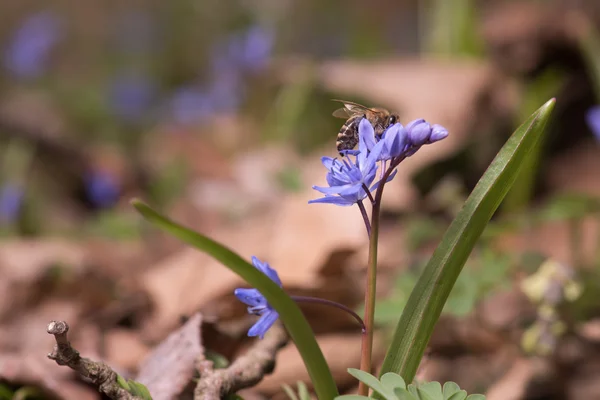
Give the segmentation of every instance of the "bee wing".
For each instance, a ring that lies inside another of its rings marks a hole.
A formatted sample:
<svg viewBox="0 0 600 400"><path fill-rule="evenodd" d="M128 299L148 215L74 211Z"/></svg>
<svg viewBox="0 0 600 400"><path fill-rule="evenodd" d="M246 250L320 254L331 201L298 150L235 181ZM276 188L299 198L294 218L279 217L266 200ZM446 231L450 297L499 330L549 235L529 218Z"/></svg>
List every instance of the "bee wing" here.
<svg viewBox="0 0 600 400"><path fill-rule="evenodd" d="M344 118L357 114L362 114L367 111L374 112L374 110L354 102L346 101L344 100L332 99L332 101L340 102L344 104L344 108L336 110L333 115L337 117Z"/></svg>
<svg viewBox="0 0 600 400"><path fill-rule="evenodd" d="M331 114L335 117L345 119L349 118L352 114L345 108L341 108L336 110Z"/></svg>

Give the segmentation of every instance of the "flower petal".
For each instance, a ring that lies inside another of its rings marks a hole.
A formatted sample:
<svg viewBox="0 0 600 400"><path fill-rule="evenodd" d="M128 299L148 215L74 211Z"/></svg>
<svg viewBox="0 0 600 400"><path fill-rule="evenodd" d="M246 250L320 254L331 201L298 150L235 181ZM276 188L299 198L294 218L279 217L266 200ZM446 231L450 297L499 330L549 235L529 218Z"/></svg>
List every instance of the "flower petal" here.
<svg viewBox="0 0 600 400"><path fill-rule="evenodd" d="M252 264L260 271L281 287L282 283L277 273L274 269L270 267L269 263L265 262L261 262L257 257L253 256L252 257Z"/></svg>
<svg viewBox="0 0 600 400"><path fill-rule="evenodd" d="M307 201L310 204L316 203L333 204L341 206L350 206L356 203L357 202L353 200L349 200L342 197L336 196L326 196L321 198Z"/></svg>
<svg viewBox="0 0 600 400"><path fill-rule="evenodd" d="M359 150L361 153L369 151L375 146L376 142L374 129L372 125L367 118L362 118L359 124Z"/></svg>
<svg viewBox="0 0 600 400"><path fill-rule="evenodd" d="M434 124L432 127L432 131L428 141L429 144L439 141L447 137L448 133L447 129L442 126L438 124ZM600 120L599 122L598 120L599 124L600 126Z"/></svg>
<svg viewBox="0 0 600 400"><path fill-rule="evenodd" d="M251 288L253 289L243 288L238 288L234 290L234 295L243 303L252 307L263 306L267 306L267 301L257 289Z"/></svg>
<svg viewBox="0 0 600 400"><path fill-rule="evenodd" d="M260 339L264 338L265 334L277 320L279 316L277 312L273 310L269 310L268 312L264 313L256 323L249 329L248 334L249 337L259 336Z"/></svg>
<svg viewBox="0 0 600 400"><path fill-rule="evenodd" d="M592 107L587 111L586 116L586 121L590 129L595 136L596 140L600 141L600 105Z"/></svg>

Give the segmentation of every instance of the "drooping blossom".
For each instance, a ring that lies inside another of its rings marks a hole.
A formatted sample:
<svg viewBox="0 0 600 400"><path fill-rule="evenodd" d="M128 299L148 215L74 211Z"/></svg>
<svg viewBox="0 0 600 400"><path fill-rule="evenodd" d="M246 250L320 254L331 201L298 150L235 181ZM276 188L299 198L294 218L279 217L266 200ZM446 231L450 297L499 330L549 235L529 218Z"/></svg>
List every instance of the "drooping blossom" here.
<svg viewBox="0 0 600 400"><path fill-rule="evenodd" d="M260 316L259 320L249 329L248 336L252 337L257 336L262 339L266 333L277 320L280 315L272 307L261 293L257 289L239 288L234 290L234 295L241 301L248 306L248 313ZM257 257L252 256L252 264L260 271L282 288L282 283L276 271L266 262L261 262Z"/></svg>

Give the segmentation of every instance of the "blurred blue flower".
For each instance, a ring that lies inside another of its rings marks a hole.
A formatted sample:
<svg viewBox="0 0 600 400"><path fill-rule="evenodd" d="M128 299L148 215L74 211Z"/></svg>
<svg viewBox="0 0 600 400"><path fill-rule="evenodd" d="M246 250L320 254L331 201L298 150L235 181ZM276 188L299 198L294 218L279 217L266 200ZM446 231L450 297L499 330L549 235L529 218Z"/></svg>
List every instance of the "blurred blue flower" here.
<svg viewBox="0 0 600 400"><path fill-rule="evenodd" d="M180 88L171 96L168 106L168 113L171 120L176 123L184 125L196 123L213 114L215 110L213 106L209 95L197 88L189 86Z"/></svg>
<svg viewBox="0 0 600 400"><path fill-rule="evenodd" d="M249 28L247 31L235 33L220 41L214 46L212 57L212 69L214 74L227 70L234 71L240 74L247 71L252 72L257 72L265 68L270 61L274 43L274 36L272 31L258 25Z"/></svg>
<svg viewBox="0 0 600 400"><path fill-rule="evenodd" d="M23 190L17 185L8 183L4 185L0 188L0 222L5 223L9 223L14 222L18 218L21 208L24 195Z"/></svg>
<svg viewBox="0 0 600 400"><path fill-rule="evenodd" d="M239 61L245 68L253 72L262 70L267 66L271 58L274 42L274 36L272 31L268 30L263 27L257 25L250 28L246 33L243 42L243 46L239 55Z"/></svg>
<svg viewBox="0 0 600 400"><path fill-rule="evenodd" d="M326 157L322 157L322 162L328 171L326 178L329 187L325 187L313 186L314 189L326 195L324 197L309 201L309 203L328 203L343 206L350 206L362 200L368 196L365 187L372 189L371 185L376 176L378 168L377 160L379 159L383 149L384 142L380 141L372 146L369 152L367 141L370 139L365 133L365 129L361 130L359 125L359 147L358 154L354 155L348 152L347 157L342 160L336 158ZM355 158L354 162L351 157Z"/></svg>
<svg viewBox="0 0 600 400"><path fill-rule="evenodd" d="M592 132L597 140L600 141L600 104L592 107L587 111L586 116L586 120L589 127Z"/></svg>
<svg viewBox="0 0 600 400"><path fill-rule="evenodd" d="M266 333L276 321L279 315L271 306L260 292L256 289L236 288L233 294L241 301L248 306L248 313L260 316L259 320L252 326L248 332L248 336L253 337L258 336L262 339ZM266 262L262 262L257 258L253 256L252 263L256 268L267 276L279 286L282 287L282 283L276 271Z"/></svg>
<svg viewBox="0 0 600 400"><path fill-rule="evenodd" d="M116 77L110 84L108 96L109 105L113 113L118 117L129 122L136 122L142 119L149 109L154 99L155 92L155 88L154 84L149 77L142 74L128 73Z"/></svg>
<svg viewBox="0 0 600 400"><path fill-rule="evenodd" d="M96 207L101 208L109 208L113 206L118 202L121 192L119 183L113 175L105 171L95 170L87 174L86 178L85 187L88 200Z"/></svg>
<svg viewBox="0 0 600 400"><path fill-rule="evenodd" d="M220 113L225 113L237 111L242 101L244 91L240 75L236 74L226 69L219 73L214 77L208 90L207 96L214 111Z"/></svg>
<svg viewBox="0 0 600 400"><path fill-rule="evenodd" d="M51 51L59 41L62 34L62 20L54 13L49 11L45 11L30 15L14 33L5 52L5 57L4 64L9 72L21 78L35 78L41 76L46 70Z"/></svg>

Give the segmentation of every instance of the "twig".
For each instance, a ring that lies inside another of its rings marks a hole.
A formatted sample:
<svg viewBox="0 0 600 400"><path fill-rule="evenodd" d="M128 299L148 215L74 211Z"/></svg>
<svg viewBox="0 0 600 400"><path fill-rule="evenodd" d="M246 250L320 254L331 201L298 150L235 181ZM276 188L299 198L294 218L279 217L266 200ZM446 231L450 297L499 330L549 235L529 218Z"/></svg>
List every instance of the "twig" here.
<svg viewBox="0 0 600 400"><path fill-rule="evenodd" d="M201 357L198 361L197 366L200 376L194 395L194 400L218 400L241 389L255 385L267 374L271 373L275 366L275 359L278 350L287 344L289 337L281 324L276 324L269 331L263 340L258 341L247 353L237 359L227 369L213 369L213 362Z"/></svg>
<svg viewBox="0 0 600 400"><path fill-rule="evenodd" d="M117 373L112 370L109 366L101 362L97 362L86 358L82 358L77 350L73 348L67 338L67 334L69 327L65 321L51 321L47 327L47 332L55 336L56 344L52 352L48 354L48 358L54 360L58 365L67 366L75 371L82 376L89 379L94 385L98 387L99 391L112 399L119 400L141 400L141 398L133 395L123 388L117 383Z"/></svg>

